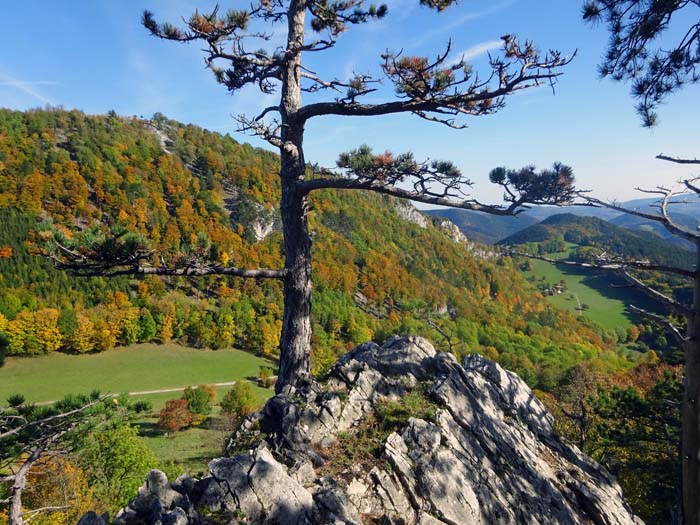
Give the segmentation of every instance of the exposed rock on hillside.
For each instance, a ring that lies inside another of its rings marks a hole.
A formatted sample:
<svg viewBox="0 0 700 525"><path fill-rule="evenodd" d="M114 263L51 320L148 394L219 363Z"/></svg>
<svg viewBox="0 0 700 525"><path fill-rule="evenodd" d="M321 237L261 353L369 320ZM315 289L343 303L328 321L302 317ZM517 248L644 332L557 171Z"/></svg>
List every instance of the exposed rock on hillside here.
<svg viewBox="0 0 700 525"><path fill-rule="evenodd" d="M392 338L382 347L372 343L364 344L342 357L322 384L313 383L290 396L278 396L268 403L264 415L248 420L231 444L232 452L243 443L258 443L254 448L228 458L214 459L209 465L209 475L199 480L182 475L170 485L160 471L152 471L136 499L117 516L121 522L172 525L218 522L295 525L310 524L416 524L421 525L520 524L640 524L622 497L620 488L607 471L554 434L551 416L521 379L480 355L468 356L461 366L451 354L438 352L423 338Z"/></svg>
<svg viewBox="0 0 700 525"><path fill-rule="evenodd" d="M468 239L457 226L457 225L448 219L437 218L435 222L439 228L445 232L454 242L459 243L464 243L468 242Z"/></svg>
<svg viewBox="0 0 700 525"><path fill-rule="evenodd" d="M395 199L395 208L400 218L413 223L422 228L427 228L428 220L411 202L401 199Z"/></svg>

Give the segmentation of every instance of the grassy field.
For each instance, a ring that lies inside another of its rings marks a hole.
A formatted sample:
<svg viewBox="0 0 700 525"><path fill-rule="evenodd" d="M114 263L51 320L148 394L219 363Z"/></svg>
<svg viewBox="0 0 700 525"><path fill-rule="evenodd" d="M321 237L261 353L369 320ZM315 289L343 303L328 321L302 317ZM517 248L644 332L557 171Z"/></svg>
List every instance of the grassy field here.
<svg viewBox="0 0 700 525"><path fill-rule="evenodd" d="M41 402L59 399L69 393L86 393L96 389L106 393L131 392L175 388L204 383L223 383L256 376L260 367L271 364L253 355L235 350L198 350L173 344L165 345L141 344L92 355L76 356L59 353L31 358L9 358L0 372L0 404L12 393L22 393L30 402ZM162 468L172 464L177 472L188 471L194 474L205 471L208 461L220 454L224 442L230 431L218 423L219 407L215 405L210 421L199 427L190 428L167 436L158 426L158 414L167 400L181 398L182 391L171 392L132 396L136 400L147 400L153 405L150 413L142 415L136 423L147 444L155 453ZM255 387L261 405L273 394L273 390ZM221 399L231 386L217 388L217 399Z"/></svg>
<svg viewBox="0 0 700 525"><path fill-rule="evenodd" d="M140 433L161 463L161 467L169 469L171 464L177 473L186 472L195 475L206 471L207 464L211 459L220 455L226 440L230 436L231 431L220 418L220 410L218 406L214 406L209 418L201 426L190 428L168 435L158 427L158 413L164 406L166 401L180 397L180 393L165 393L143 396L135 396L135 399L144 399L152 403L153 411L136 421L140 429ZM274 393L272 389L265 389L254 386L255 390L261 405ZM221 399L230 387L217 388L217 402Z"/></svg>
<svg viewBox="0 0 700 525"><path fill-rule="evenodd" d="M174 344L160 345L142 344L112 350L98 354L74 356L59 353L29 358L8 358L4 367L0 369L0 404L12 393L21 393L31 402L56 400L69 393L87 393L95 389L105 393L131 392L181 387L203 383L223 383L257 375L259 368L270 363L251 354L235 350L203 350L187 348ZM166 400L176 397L173 393L164 395ZM159 396L153 396L154 402Z"/></svg>
<svg viewBox="0 0 700 525"><path fill-rule="evenodd" d="M549 300L558 307L570 310L579 315L583 315L604 327L609 328L621 327L626 328L632 324L640 322L640 318L633 314L627 307L631 304L654 311L659 309L649 299L633 288L610 286L617 281L608 274L596 274L580 269L557 266L547 262L538 260L530 260L531 270L525 273L526 276L533 276L538 280L544 278L544 283L557 284L563 279L566 283L566 291L558 295L548 296ZM588 310L578 310L579 302L584 305L588 305ZM567 256L565 254L555 254L554 258Z"/></svg>

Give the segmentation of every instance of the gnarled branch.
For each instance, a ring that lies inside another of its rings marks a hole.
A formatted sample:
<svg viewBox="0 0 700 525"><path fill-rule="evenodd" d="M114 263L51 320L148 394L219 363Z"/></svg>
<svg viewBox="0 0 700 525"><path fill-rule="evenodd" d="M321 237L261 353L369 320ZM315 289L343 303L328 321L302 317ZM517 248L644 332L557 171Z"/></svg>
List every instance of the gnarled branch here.
<svg viewBox="0 0 700 525"><path fill-rule="evenodd" d="M672 157L662 154L656 156L657 159L675 163L679 164L683 164L700 165L700 159L694 158L696 159L688 159L684 158Z"/></svg>
<svg viewBox="0 0 700 525"><path fill-rule="evenodd" d="M355 150L341 154L337 163L342 172L337 173L327 169L320 169L321 176L297 183L298 190L304 194L319 189L352 189L367 190L424 203L485 212L497 215L514 215L531 204L548 204L553 205L570 204L574 194L573 175L570 168L556 163L552 169L536 174L533 166L519 170L509 170L502 168L493 169L489 178L506 189L506 205L494 205L484 204L468 196L464 189L473 185L452 162L432 160L418 163L410 152L394 156L391 152L375 155L367 145ZM413 188L409 190L399 186L401 183Z"/></svg>
<svg viewBox="0 0 700 525"><path fill-rule="evenodd" d="M518 91L546 83L552 85L561 74L560 69L571 61L574 57L564 57L559 51L551 51L541 57L530 41L521 45L513 35L505 35L503 57L491 58L491 73L485 81L472 73L471 67L461 61L455 64L448 62L449 44L446 52L440 55L432 63L421 57L405 57L400 54L385 53L383 68L386 75L395 86L398 100L375 104L365 104L350 100L314 103L300 109L297 116L302 120L325 115L358 116L375 116L406 112L410 112L430 120L453 122L449 119L444 119L434 114L467 115L481 115L494 113L505 105L505 97Z"/></svg>

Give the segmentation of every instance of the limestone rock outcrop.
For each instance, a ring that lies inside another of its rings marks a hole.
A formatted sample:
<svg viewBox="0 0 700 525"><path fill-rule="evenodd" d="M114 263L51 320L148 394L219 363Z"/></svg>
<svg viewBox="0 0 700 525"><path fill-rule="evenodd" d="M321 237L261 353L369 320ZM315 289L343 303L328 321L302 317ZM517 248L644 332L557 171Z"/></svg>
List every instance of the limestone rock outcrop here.
<svg viewBox="0 0 700 525"><path fill-rule="evenodd" d="M277 396L268 403L263 414L247 420L229 445L233 457L214 459L209 465L209 474L200 480L183 475L169 485L161 472L153 471L136 499L116 517L118 522L169 525L209 523L243 523L293 525L317 524L338 525L365 524L443 525L530 524L534 525L575 524L614 525L641 524L624 500L618 485L606 470L555 435L551 416L524 382L495 363L477 355L467 356L461 364L450 354L438 352L426 340L414 337L392 338L382 347L372 343L363 344L341 358L322 383L312 383L288 396ZM381 420L387 406L409 411L404 419ZM254 442L255 447L235 454L237 444ZM401 405L408 398L420 401L419 405ZM371 453L357 451L372 445Z"/></svg>

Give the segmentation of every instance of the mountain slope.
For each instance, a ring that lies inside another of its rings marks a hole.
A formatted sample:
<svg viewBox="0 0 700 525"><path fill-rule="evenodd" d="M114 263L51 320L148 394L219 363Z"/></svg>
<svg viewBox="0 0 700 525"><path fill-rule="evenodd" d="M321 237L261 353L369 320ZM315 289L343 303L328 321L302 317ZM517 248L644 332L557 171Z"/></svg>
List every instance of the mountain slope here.
<svg viewBox="0 0 700 525"><path fill-rule="evenodd" d="M22 227L0 229L0 329L10 337L10 353L19 355L61 350L78 353L105 350L117 344L176 339L188 345L219 348L231 345L268 356L276 356L281 318L281 284L212 276L188 280L180 278L98 279L90 289L66 276L60 278L37 253L46 221L69 236L128 231L148 238L152 248L171 262L201 255L239 267L282 267L281 240L275 207L281 193L277 181L277 156L194 126L180 124L157 115L150 121L115 116L88 116L78 111L46 110L23 113L0 109L0 210ZM418 333L453 349L458 355L472 350L498 359L533 383L550 383L581 359L601 359L613 368L627 365L602 339L599 330L549 306L513 269L510 260L491 261L475 256L467 243L455 243L450 234L430 224L419 225L403 219L394 199L370 193L325 191L314 196L309 220L314 238L313 370L322 370L347 348L372 338L380 340L393 333ZM40 291L35 287L38 275L44 282Z"/></svg>
<svg viewBox="0 0 700 525"><path fill-rule="evenodd" d="M596 217L582 217L567 213L552 216L537 224L520 231L500 241L500 245L516 245L558 240L585 246L591 246L619 255L636 259L649 259L656 262L688 268L692 267L694 258L692 252L677 247L649 232L635 232Z"/></svg>
<svg viewBox="0 0 700 525"><path fill-rule="evenodd" d="M511 235L536 223L536 219L524 214L516 216L496 216L467 210L453 209L438 209L434 210L422 210L426 215L445 218L453 222L470 240L486 244L493 244Z"/></svg>

